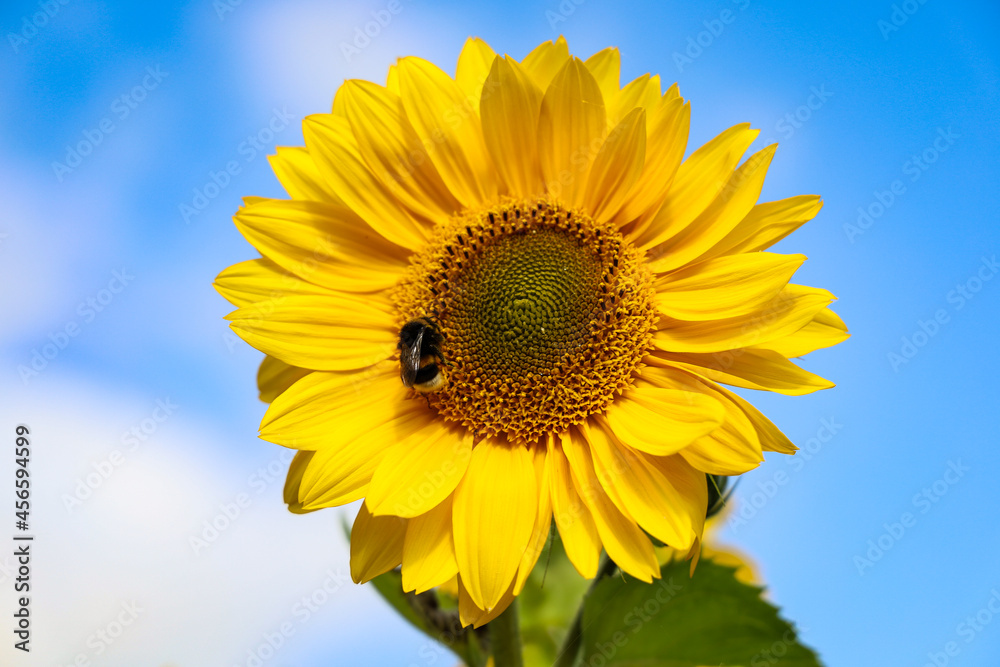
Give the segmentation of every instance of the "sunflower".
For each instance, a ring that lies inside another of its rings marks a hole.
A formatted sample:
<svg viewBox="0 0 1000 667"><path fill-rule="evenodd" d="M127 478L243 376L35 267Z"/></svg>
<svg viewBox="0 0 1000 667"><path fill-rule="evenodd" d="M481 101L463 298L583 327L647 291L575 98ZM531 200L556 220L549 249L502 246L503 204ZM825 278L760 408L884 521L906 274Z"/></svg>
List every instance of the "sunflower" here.
<svg viewBox="0 0 1000 667"><path fill-rule="evenodd" d="M759 132L744 124L726 130L684 159L691 110L674 85L663 94L659 77L646 75L619 86L620 53L611 47L583 61L571 56L564 39L540 45L521 61L499 56L479 38L466 41L454 78L426 60L407 56L390 68L386 85L350 79L337 91L331 112L304 119L305 147L279 147L270 162L291 199L248 198L234 217L237 228L263 257L231 266L217 277L216 288L239 309L228 316L233 331L265 355L258 377L261 398L271 404L261 423L261 438L297 450L288 474L284 498L293 513L363 501L351 534L351 572L360 583L401 565L404 590L419 592L456 581L462 622L479 626L497 616L521 590L555 523L573 566L585 577L594 577L602 549L627 574L649 583L660 573L652 538L682 552L697 550L703 530L708 492L706 475L738 475L759 466L765 451L792 453L797 449L767 418L721 384L800 395L833 385L788 360L846 339L846 326L827 306L835 299L828 291L788 283L806 257L763 252L820 211L818 195L756 204L775 145L739 161ZM420 363L441 382L437 391L419 393L400 380L400 329L420 317L440 342Z"/></svg>

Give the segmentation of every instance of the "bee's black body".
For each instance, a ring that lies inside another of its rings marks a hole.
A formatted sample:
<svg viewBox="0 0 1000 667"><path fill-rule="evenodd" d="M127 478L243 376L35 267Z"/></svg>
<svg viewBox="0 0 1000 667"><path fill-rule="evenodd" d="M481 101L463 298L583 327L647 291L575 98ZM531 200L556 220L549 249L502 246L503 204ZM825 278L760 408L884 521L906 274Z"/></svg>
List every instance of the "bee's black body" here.
<svg viewBox="0 0 1000 667"><path fill-rule="evenodd" d="M433 392L444 386L444 378L439 365L444 361L440 349L443 339L437 327L430 319L422 317L412 320L402 327L399 337L398 348L400 352L400 373L403 385L421 392Z"/></svg>

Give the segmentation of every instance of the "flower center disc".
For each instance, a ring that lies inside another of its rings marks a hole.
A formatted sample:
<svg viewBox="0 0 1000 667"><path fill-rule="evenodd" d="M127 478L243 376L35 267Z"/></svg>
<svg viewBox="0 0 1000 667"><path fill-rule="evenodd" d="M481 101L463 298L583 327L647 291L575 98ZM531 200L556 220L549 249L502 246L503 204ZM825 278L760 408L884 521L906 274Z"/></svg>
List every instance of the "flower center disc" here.
<svg viewBox="0 0 1000 667"><path fill-rule="evenodd" d="M443 371L447 381L444 389L427 395L430 402L446 419L461 423L479 436L505 436L513 440L536 441L545 434L559 432L604 409L616 393L627 389L646 352L657 315L650 276L638 252L612 225L597 225L587 217L548 203L511 202L457 218L442 228L416 260L394 295L403 323L417 317L431 317L442 334Z"/></svg>

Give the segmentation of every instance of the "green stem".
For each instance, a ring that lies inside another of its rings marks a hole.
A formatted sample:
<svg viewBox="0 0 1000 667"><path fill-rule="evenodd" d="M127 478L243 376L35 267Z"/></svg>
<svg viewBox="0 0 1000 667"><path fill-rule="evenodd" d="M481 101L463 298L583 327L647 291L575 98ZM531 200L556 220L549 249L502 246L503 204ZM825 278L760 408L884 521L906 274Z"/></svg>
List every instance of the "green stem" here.
<svg viewBox="0 0 1000 667"><path fill-rule="evenodd" d="M582 599L570 628L557 657L554 667L572 667L576 661L577 655L580 651L582 639L582 621L585 602L593 590L604 577L612 574L617 567L603 551L598 571L587 592Z"/></svg>
<svg viewBox="0 0 1000 667"><path fill-rule="evenodd" d="M493 654L495 667L523 667L522 647L520 634L517 597L503 613L488 624L490 631L490 643Z"/></svg>

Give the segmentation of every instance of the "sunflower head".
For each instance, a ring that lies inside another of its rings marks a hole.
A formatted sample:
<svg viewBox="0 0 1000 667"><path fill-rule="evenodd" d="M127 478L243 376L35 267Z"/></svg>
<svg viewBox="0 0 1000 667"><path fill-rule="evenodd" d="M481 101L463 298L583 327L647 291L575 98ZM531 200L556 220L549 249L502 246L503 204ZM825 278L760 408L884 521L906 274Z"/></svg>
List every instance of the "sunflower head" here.
<svg viewBox="0 0 1000 667"><path fill-rule="evenodd" d="M404 320L433 313L443 340L441 347L451 382L429 400L442 418L460 424L477 436L502 438L513 442L536 443L546 435L559 433L604 410L616 394L628 389L650 343L657 318L652 276L637 249L627 243L614 224L599 225L585 214L542 199L526 201L506 200L483 211L456 217L451 224L440 228L397 287L392 298Z"/></svg>
<svg viewBox="0 0 1000 667"><path fill-rule="evenodd" d="M391 68L385 85L349 80L337 92L331 113L305 118L305 147L280 148L270 160L290 199L248 199L234 220L262 257L223 270L215 285L238 309L229 316L234 331L266 355L258 378L262 399L272 403L261 425L261 437L296 450L284 496L292 511L305 512L364 499L352 533L352 575L361 582L401 565L404 589L418 592L446 584L457 590L462 623L480 625L495 617L523 587L555 520L569 559L583 576L594 576L602 548L627 573L648 582L660 573L651 537L683 554L699 548L710 498L707 477L738 475L759 465L765 450L792 454L796 447L760 412L721 384L798 395L833 385L788 360L846 339L846 327L830 309L831 293L788 282L805 257L764 251L816 215L822 203L815 195L757 203L774 145L739 161L758 133L745 124L729 128L684 159L691 110L674 85L663 93L658 77L646 75L621 86L616 48L578 60L561 39L541 45L522 60L496 55L481 39L466 42L454 77L420 58L404 58ZM442 377L422 395L402 383L400 332L415 319L434 329L433 350L418 350L417 361Z"/></svg>

